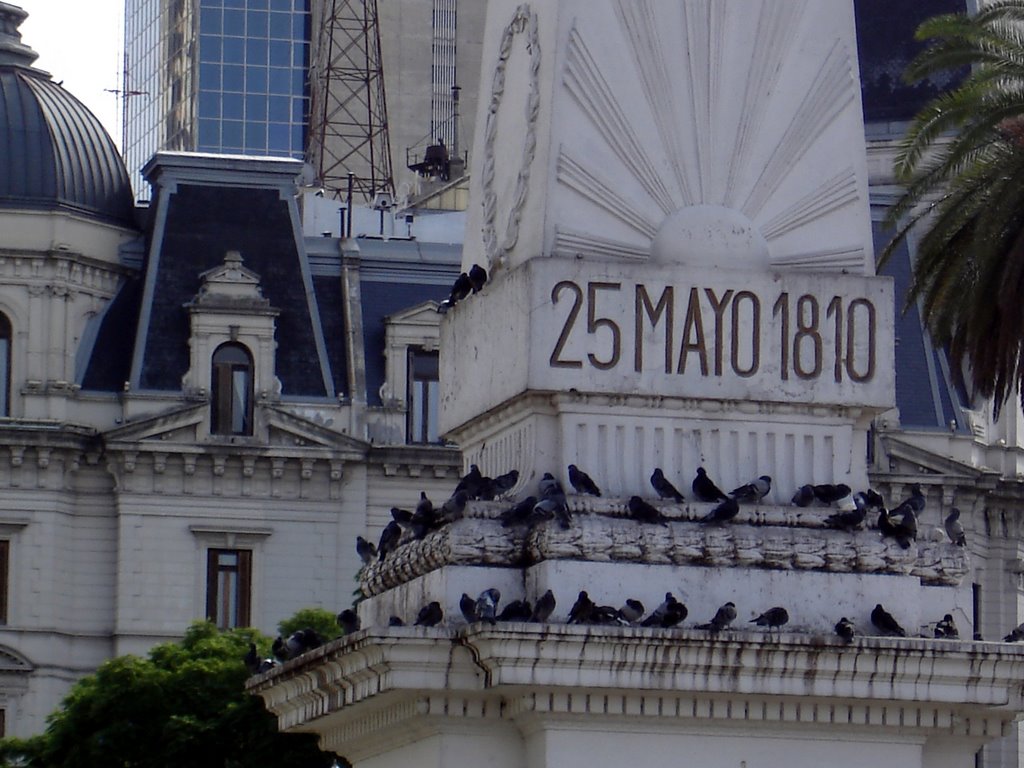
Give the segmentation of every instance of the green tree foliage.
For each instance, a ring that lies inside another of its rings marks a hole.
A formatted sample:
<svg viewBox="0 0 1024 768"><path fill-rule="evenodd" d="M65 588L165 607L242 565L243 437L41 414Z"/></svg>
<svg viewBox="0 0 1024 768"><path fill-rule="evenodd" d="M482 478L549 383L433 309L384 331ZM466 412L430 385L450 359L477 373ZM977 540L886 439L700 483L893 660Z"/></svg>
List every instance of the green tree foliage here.
<svg viewBox="0 0 1024 768"><path fill-rule="evenodd" d="M920 300L923 317L935 342L948 348L954 361L968 364L968 379L977 394L994 399L996 413L1024 377L1024 193L1024 0L996 0L974 15L941 15L922 23L916 36L931 43L910 65L905 75L910 82L941 71L971 68L958 87L937 97L917 115L900 147L895 170L906 191L891 212L890 223L902 224L882 259L919 223L921 232L908 304Z"/></svg>
<svg viewBox="0 0 1024 768"><path fill-rule="evenodd" d="M337 622L336 615L324 609L311 607L299 610L291 617L280 622L278 626L279 635L285 638L297 631L307 628L312 628L327 641L334 639L341 635L341 630Z"/></svg>
<svg viewBox="0 0 1024 768"><path fill-rule="evenodd" d="M318 750L315 735L279 734L274 717L264 709L262 700L243 691L248 672L242 661L252 641L266 654L270 641L253 630L218 631L209 621L192 624L181 641L154 646L147 659L126 655L106 661L95 673L77 681L58 710L50 716L46 732L30 739L0 739L0 765L36 768L92 768L96 766L131 766L135 768L257 768L326 768L334 763L334 756Z"/></svg>

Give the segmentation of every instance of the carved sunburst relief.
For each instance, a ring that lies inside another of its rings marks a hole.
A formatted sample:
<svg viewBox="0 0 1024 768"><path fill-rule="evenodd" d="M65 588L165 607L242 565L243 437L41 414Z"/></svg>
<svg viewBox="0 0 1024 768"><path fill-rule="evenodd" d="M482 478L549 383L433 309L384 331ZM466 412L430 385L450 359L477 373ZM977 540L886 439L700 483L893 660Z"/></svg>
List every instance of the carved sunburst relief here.
<svg viewBox="0 0 1024 768"><path fill-rule="evenodd" d="M551 252L561 255L590 254L609 258L714 264L747 248L767 267L873 273L860 113L849 2L834 0L593 0L568 29L553 115L556 216L547 237Z"/></svg>

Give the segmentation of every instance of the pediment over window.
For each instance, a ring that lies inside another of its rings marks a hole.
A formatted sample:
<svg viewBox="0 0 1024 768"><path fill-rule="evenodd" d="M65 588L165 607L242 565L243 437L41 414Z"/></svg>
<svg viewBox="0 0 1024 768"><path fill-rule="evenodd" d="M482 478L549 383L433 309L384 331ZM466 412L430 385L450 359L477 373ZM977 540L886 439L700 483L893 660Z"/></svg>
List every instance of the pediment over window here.
<svg viewBox="0 0 1024 768"><path fill-rule="evenodd" d="M26 674L31 673L34 669L34 665L23 655L17 651L6 646L0 645L0 674L7 673L15 673Z"/></svg>
<svg viewBox="0 0 1024 768"><path fill-rule="evenodd" d="M363 460L371 449L369 443L338 432L332 428L274 406L265 406L263 412L269 426L270 442L273 445L296 447L317 447L350 454L344 457L350 460Z"/></svg>
<svg viewBox="0 0 1024 768"><path fill-rule="evenodd" d="M255 307L269 309L269 301L264 298L260 286L260 276L243 266L240 251L228 251L224 263L200 274L201 287L192 304L196 307L202 307L211 304L218 304L226 300L234 303L249 302Z"/></svg>
<svg viewBox="0 0 1024 768"><path fill-rule="evenodd" d="M387 323L396 325L400 324L419 325L434 327L439 327L440 317L437 311L438 303L434 301L428 301L388 315L385 319Z"/></svg>
<svg viewBox="0 0 1024 768"><path fill-rule="evenodd" d="M134 421L109 431L103 435L108 444L150 441L164 441L178 443L196 441L198 427L206 417L207 404L191 404Z"/></svg>

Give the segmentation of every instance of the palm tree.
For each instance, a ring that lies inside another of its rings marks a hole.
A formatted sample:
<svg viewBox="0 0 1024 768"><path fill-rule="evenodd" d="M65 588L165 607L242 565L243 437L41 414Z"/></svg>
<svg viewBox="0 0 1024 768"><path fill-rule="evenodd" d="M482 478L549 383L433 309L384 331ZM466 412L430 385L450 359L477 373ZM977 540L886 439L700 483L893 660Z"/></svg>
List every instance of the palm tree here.
<svg viewBox="0 0 1024 768"><path fill-rule="evenodd" d="M975 392L993 400L996 415L1016 385L1024 398L1024 252L1024 0L995 0L975 15L941 15L922 23L916 37L931 43L909 66L904 76L912 82L932 74L969 67L969 72L957 87L935 98L916 116L899 149L894 170L906 190L890 212L889 223L901 225L881 258L885 260L918 224L921 230L908 304L920 301L922 315L935 342L947 348L954 361L967 364L967 377Z"/></svg>

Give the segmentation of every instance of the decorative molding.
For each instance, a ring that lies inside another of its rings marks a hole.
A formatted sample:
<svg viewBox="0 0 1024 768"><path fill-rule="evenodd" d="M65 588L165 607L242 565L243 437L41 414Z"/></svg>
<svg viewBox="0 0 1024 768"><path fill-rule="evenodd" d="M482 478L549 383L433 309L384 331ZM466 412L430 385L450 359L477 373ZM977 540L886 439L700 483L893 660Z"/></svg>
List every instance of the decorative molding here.
<svg viewBox="0 0 1024 768"><path fill-rule="evenodd" d="M519 6L505 30L500 44L498 61L494 71L484 134L482 178L483 214L483 242L487 265L492 274L497 269L506 265L506 255L518 242L519 225L529 187L530 174L537 143L538 117L540 106L540 73L541 53L537 15L530 10L529 4L524 3ZM503 201L501 207L508 210L507 226L499 244L497 231L498 201L495 185L498 129L498 116L504 96L506 71L515 37L526 34L526 51L529 57L528 80L522 153L515 188L510 201Z"/></svg>
<svg viewBox="0 0 1024 768"><path fill-rule="evenodd" d="M850 533L825 529L823 520L835 509L766 505L745 506L731 525L719 527L695 524L714 505L657 503L669 522L664 525L643 525L629 518L626 500L572 496L569 501L574 519L567 531L550 521L528 532L522 527L503 528L497 518L512 502L470 502L465 517L418 541L406 533L404 542L387 559L366 565L359 573L360 591L369 598L448 565L519 567L556 560L820 571L835 573L873 573L914 576L927 585L958 585L971 565L966 550L946 542L918 541L905 550L871 529Z"/></svg>
<svg viewBox="0 0 1024 768"><path fill-rule="evenodd" d="M648 247L604 237L563 227L556 226L553 248L553 255L563 257L577 257L585 255L589 258L603 258L642 261L647 261L649 257Z"/></svg>
<svg viewBox="0 0 1024 768"><path fill-rule="evenodd" d="M565 186L575 191L596 206L651 241L657 234L659 222L653 220L640 209L635 207L625 196L618 194L614 181L601 177L595 172L588 170L582 161L573 158L570 152L563 147L557 161L557 178Z"/></svg>
<svg viewBox="0 0 1024 768"><path fill-rule="evenodd" d="M770 241L786 234L793 230L844 206L854 203L859 199L856 174L852 168L847 168L835 176L822 182L819 186L768 221L764 222L760 229L765 238Z"/></svg>

